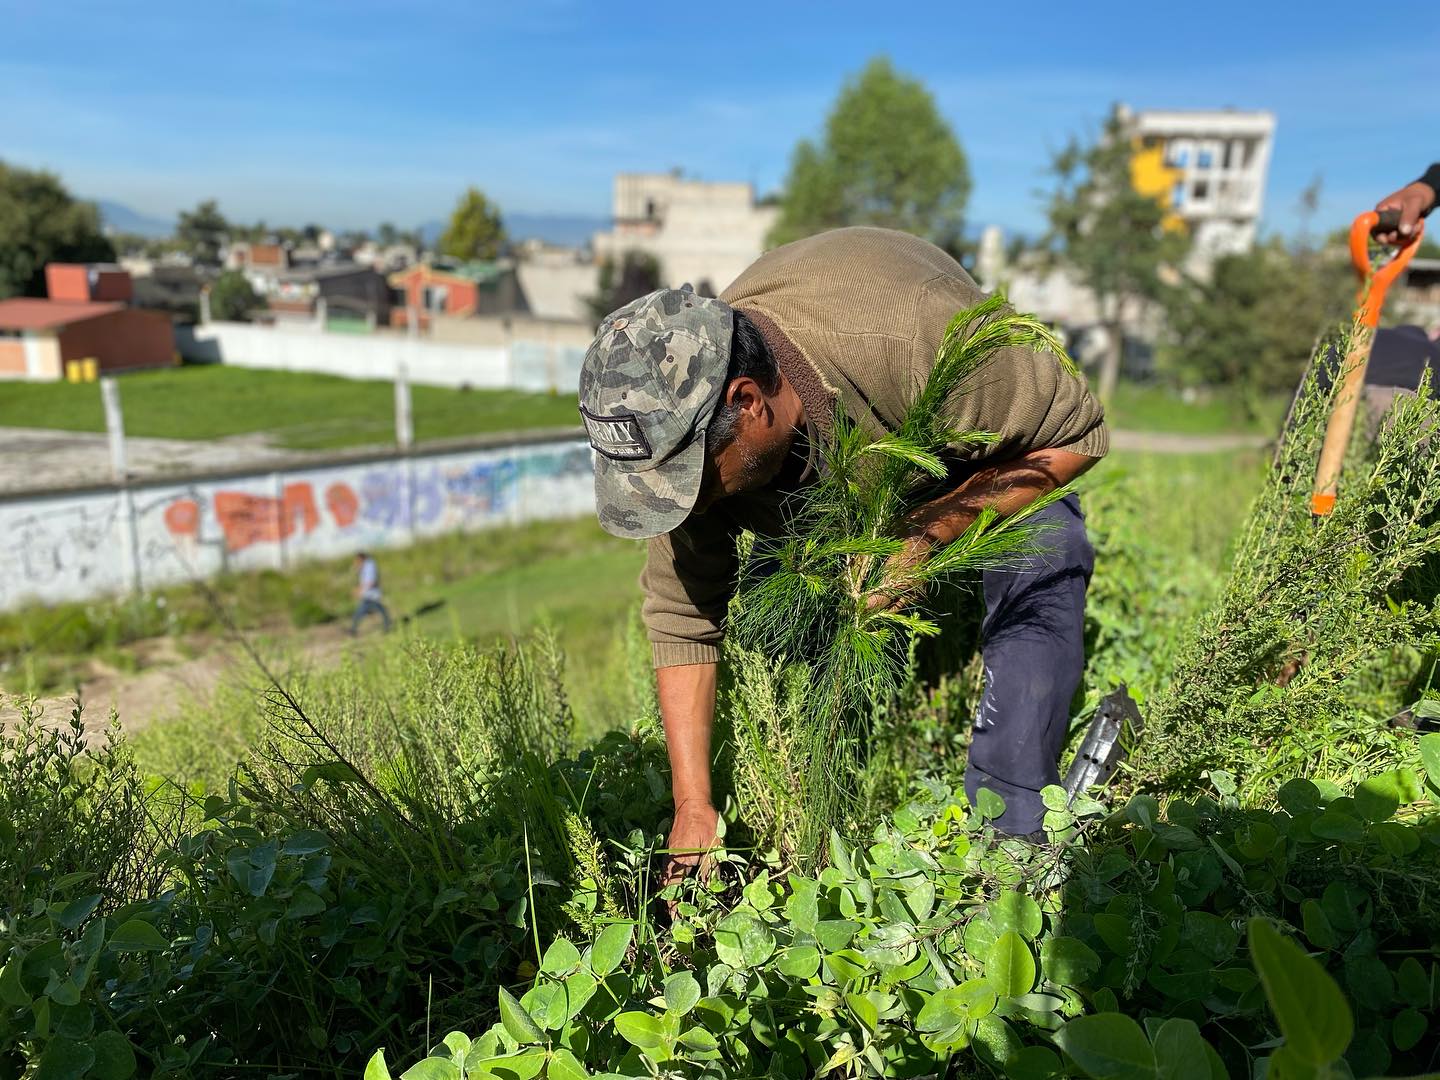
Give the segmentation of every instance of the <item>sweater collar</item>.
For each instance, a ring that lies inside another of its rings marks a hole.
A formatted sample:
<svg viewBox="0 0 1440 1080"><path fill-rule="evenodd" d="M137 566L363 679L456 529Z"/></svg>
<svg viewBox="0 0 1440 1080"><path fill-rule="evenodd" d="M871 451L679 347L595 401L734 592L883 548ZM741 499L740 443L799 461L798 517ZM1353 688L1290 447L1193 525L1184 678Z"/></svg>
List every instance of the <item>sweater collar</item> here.
<svg viewBox="0 0 1440 1080"><path fill-rule="evenodd" d="M784 377L794 388L801 401L806 417L807 462L801 480L809 480L822 469L821 442L830 436L836 405L836 395L826 387L821 376L806 356L767 315L747 307L744 312L760 332Z"/></svg>

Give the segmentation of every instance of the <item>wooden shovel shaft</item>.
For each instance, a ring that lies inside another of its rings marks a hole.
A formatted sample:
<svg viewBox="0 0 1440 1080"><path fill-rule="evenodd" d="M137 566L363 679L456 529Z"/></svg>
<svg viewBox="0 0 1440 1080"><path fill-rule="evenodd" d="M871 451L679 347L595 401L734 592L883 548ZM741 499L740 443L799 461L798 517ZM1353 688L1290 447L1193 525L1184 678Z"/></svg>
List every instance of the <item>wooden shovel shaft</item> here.
<svg viewBox="0 0 1440 1080"><path fill-rule="evenodd" d="M1338 482L1364 385L1364 381L1375 331L1362 323L1357 323L1350 350L1345 358L1336 402L1327 423L1318 464L1311 508L1315 516L1327 516L1333 511L1338 488Z"/></svg>

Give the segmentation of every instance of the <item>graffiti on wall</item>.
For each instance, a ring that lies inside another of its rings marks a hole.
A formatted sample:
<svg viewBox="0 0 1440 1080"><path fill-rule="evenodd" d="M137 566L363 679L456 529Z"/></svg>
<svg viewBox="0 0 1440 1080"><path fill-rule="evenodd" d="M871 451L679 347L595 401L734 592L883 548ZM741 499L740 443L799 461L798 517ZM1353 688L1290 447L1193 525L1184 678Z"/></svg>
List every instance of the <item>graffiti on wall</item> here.
<svg viewBox="0 0 1440 1080"><path fill-rule="evenodd" d="M134 577L149 585L241 568L283 565L291 560L341 555L366 546L380 547L408 543L416 536L485 528L493 524L587 512L591 504L591 454L585 443L568 442L387 460L363 465L339 465L220 481L197 481L135 490L133 544L128 541L119 492L105 491L0 503L0 527L13 542L0 547L0 610L28 600L78 599L120 590Z"/></svg>

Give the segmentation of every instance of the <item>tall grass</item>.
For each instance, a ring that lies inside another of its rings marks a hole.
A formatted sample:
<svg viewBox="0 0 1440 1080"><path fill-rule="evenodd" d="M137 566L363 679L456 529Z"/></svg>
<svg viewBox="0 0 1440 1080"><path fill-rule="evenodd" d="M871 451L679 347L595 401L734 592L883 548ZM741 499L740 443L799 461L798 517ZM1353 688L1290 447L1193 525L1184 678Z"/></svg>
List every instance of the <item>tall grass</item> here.
<svg viewBox="0 0 1440 1080"><path fill-rule="evenodd" d="M940 583L967 573L1006 566L1033 549L1034 530L1025 520L1065 492L1054 492L1007 519L985 509L961 535L914 563L903 562L905 520L925 494L947 478L955 449L992 441L995 434L956 430L945 408L996 351L1010 347L1049 351L1067 368L1071 364L1053 333L1032 317L1012 312L998 295L957 314L946 329L935 364L896 432L874 440L841 412L824 449L824 470L780 536L754 539L743 553L737 597L728 625L735 647L751 656L741 664L744 703L735 710L739 779L755 803L772 808L765 830L787 855L808 866L819 857L830 831L856 819L876 716L887 710L907 680L913 643L939 632L935 620L892 603L898 597L923 598ZM801 677L788 668L803 665Z"/></svg>

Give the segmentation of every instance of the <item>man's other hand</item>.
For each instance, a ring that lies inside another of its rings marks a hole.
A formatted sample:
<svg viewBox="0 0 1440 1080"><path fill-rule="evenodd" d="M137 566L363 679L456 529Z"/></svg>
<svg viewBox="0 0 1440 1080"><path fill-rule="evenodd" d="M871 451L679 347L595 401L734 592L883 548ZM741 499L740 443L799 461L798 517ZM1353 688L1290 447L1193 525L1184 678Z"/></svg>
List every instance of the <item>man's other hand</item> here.
<svg viewBox="0 0 1440 1080"><path fill-rule="evenodd" d="M1398 231L1375 234L1380 243L1394 245L1401 243L1412 234L1420 217L1434 205L1436 200L1436 191L1424 182L1416 181L1402 188L1383 199L1376 206L1377 211L1391 209L1400 211L1401 219Z"/></svg>
<svg viewBox="0 0 1440 1080"><path fill-rule="evenodd" d="M660 875L660 888L674 884L693 874L703 875L709 871L707 853L716 846L718 827L718 812L708 803L689 801L678 806L667 844L667 851ZM673 918L675 903L671 901L667 905Z"/></svg>
<svg viewBox="0 0 1440 1080"><path fill-rule="evenodd" d="M920 600L923 590L915 585L913 579L914 570L930 555L937 542L927 534L917 533L906 538L904 548L888 558L880 587L869 595L866 601L866 611L886 610L900 611L915 604Z"/></svg>

